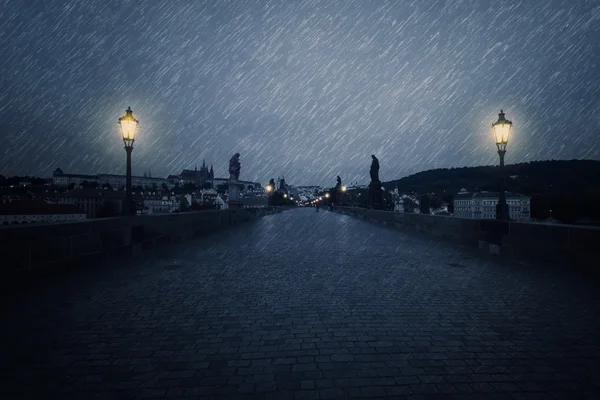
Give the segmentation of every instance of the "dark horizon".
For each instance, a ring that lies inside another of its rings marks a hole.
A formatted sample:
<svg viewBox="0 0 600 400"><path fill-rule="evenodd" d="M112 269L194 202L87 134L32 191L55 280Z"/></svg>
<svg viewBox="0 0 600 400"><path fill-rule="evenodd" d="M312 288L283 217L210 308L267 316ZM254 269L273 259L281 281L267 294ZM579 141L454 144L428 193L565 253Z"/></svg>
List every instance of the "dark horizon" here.
<svg viewBox="0 0 600 400"><path fill-rule="evenodd" d="M441 167L424 170L383 181L381 183L387 183L399 180L430 171L455 169L468 168L498 167L498 164L489 164L485 165L462 166L452 167ZM553 161L564 162L580 161L583 162L600 162L600 160L588 159L550 159L546 160L533 160L506 164L506 167L522 164L540 162L549 162ZM0 170L0 175L8 179L16 177L25 177L41 179L53 178L51 173L50 176L32 175L24 175L20 174L10 175L3 174ZM92 175L106 174L113 175L125 175L124 173L118 174L120 173L100 172L96 173L76 172L63 170L64 173L69 174ZM285 183L296 187L303 186L312 187L310 186L329 187L333 187L334 184L317 185L311 184L302 184L298 185L293 182L289 182L287 178ZM166 178L169 174L165 176L158 176L152 173L152 178ZM350 183L355 181L343 181L344 185L350 185ZM357 181L358 185L368 185L365 182ZM222 179L227 177L215 176L215 178ZM142 177L145 175L143 174L132 176ZM263 183L260 179L256 183ZM268 178L263 181L267 182Z"/></svg>

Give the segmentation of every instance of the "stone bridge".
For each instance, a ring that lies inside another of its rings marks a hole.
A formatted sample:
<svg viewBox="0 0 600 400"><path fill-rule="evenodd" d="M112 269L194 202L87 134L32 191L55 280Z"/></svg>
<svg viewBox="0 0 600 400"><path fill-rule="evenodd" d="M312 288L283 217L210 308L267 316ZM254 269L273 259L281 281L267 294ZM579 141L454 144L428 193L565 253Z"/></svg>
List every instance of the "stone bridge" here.
<svg viewBox="0 0 600 400"><path fill-rule="evenodd" d="M396 230L347 215L311 209L296 209L256 218L233 229L146 251L135 258L117 258L101 262L94 268L79 268L43 281L2 299L0 399L329 399L366 398L425 399L600 399L600 293L597 282L565 268L525 265L482 254L474 249L418 233Z"/></svg>

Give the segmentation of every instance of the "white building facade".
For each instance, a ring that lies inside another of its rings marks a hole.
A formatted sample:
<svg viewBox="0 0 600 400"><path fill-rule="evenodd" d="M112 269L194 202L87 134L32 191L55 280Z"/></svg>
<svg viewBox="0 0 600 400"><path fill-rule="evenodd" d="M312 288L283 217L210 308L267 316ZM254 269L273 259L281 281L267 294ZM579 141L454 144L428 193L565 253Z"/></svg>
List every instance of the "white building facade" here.
<svg viewBox="0 0 600 400"><path fill-rule="evenodd" d="M460 218L483 219L496 219L496 206L499 202L499 193L495 192L479 192L471 193L466 191L466 189L462 189L453 200L454 210L454 216ZM506 200L509 210L509 216L511 220L520 221L525 221L530 220L530 197L525 196L517 193L506 192Z"/></svg>
<svg viewBox="0 0 600 400"><path fill-rule="evenodd" d="M65 174L59 167L53 172L52 183L57 186L61 186L65 187L71 184L79 185L85 182L90 183L98 183L100 186L108 184L115 189L118 189L125 186L126 182L126 175L106 174L91 175L79 174ZM151 187L155 185L157 189L161 189L164 183L169 189L175 186L167 179L144 176L132 176L132 186Z"/></svg>
<svg viewBox="0 0 600 400"><path fill-rule="evenodd" d="M154 194L144 194L143 197L144 206L143 207L143 212L150 214L172 213L180 207L180 203L174 195L170 196L153 193Z"/></svg>

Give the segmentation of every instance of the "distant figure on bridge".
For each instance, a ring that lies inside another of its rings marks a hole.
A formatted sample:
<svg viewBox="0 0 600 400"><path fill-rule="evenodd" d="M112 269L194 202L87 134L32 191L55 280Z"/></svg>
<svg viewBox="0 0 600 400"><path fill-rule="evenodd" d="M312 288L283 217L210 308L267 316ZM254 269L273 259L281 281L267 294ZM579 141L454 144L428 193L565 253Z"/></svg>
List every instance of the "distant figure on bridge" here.
<svg viewBox="0 0 600 400"><path fill-rule="evenodd" d="M337 181L336 188L341 188L342 184L342 181L339 175L337 177Z"/></svg>

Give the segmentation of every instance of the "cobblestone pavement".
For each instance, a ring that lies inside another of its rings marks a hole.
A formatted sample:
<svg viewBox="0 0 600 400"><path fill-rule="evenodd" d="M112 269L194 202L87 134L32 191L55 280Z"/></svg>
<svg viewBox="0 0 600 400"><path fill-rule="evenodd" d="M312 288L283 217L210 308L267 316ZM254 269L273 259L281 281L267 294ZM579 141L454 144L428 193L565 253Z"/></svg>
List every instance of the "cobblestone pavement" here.
<svg viewBox="0 0 600 400"><path fill-rule="evenodd" d="M572 273L501 263L459 247L330 212L300 209L266 217L208 237L160 249L139 259L93 269L75 271L2 303L0 399L129 399L148 398L297 399L389 398L406 399L561 399L600 398L600 293L593 284Z"/></svg>

